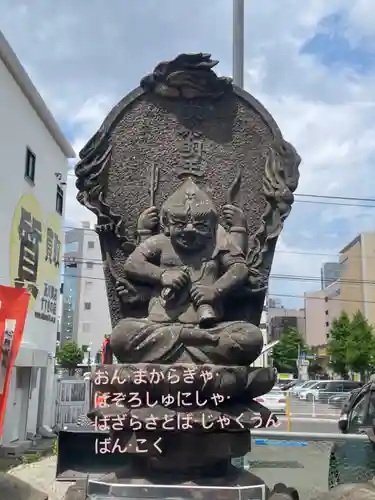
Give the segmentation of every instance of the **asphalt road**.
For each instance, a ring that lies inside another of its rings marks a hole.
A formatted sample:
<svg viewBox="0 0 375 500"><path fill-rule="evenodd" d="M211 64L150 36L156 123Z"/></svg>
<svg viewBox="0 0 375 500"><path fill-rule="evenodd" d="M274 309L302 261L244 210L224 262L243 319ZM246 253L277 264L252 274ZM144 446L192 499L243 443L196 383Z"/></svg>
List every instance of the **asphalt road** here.
<svg viewBox="0 0 375 500"><path fill-rule="evenodd" d="M304 500L309 500L317 494L328 490L328 470L329 456L332 443L328 440L323 440L319 442L309 442L308 436L304 437L299 441L306 442L308 446L296 446L275 444L263 445L259 444L259 439L263 439L263 436L253 439L252 450L245 459L251 472L259 476L271 487L280 482L296 487ZM290 430L294 432L313 433L338 433L337 418L330 418L320 419L307 417L292 417ZM281 417L281 425L277 430L284 435L279 439L284 441L289 438L283 433L287 433L287 423L285 417ZM273 436L268 442L280 441ZM264 429L264 439L267 433Z"/></svg>

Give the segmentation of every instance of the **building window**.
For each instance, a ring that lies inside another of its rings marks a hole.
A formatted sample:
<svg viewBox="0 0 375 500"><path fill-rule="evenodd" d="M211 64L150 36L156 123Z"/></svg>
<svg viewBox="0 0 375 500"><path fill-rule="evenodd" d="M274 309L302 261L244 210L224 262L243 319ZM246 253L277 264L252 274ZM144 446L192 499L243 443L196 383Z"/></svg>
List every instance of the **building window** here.
<svg viewBox="0 0 375 500"><path fill-rule="evenodd" d="M325 325L327 327L329 327L329 322L326 322Z"/></svg>
<svg viewBox="0 0 375 500"><path fill-rule="evenodd" d="M91 302L85 302L84 305L84 309L87 310L91 310Z"/></svg>
<svg viewBox="0 0 375 500"><path fill-rule="evenodd" d="M95 247L95 242L93 241L88 241L88 249L94 249Z"/></svg>
<svg viewBox="0 0 375 500"><path fill-rule="evenodd" d="M93 269L93 262L86 262L86 269Z"/></svg>
<svg viewBox="0 0 375 500"><path fill-rule="evenodd" d="M35 180L35 173L36 157L34 153L28 148L26 150L25 171L25 179L34 184Z"/></svg>
<svg viewBox="0 0 375 500"><path fill-rule="evenodd" d="M328 316L329 314L329 310L325 310L325 315Z"/></svg>
<svg viewBox="0 0 375 500"><path fill-rule="evenodd" d="M83 333L89 333L90 331L90 326L91 326L89 322L85 322L83 323L82 324L82 329Z"/></svg>
<svg viewBox="0 0 375 500"><path fill-rule="evenodd" d="M63 210L64 194L62 188L59 186L57 186L56 199L56 211L61 215L63 214Z"/></svg>
<svg viewBox="0 0 375 500"><path fill-rule="evenodd" d="M79 242L77 241L73 241L65 244L65 252L68 253L74 252L78 252L79 248Z"/></svg>
<svg viewBox="0 0 375 500"><path fill-rule="evenodd" d="M90 290L92 288L93 284L93 282L91 281L85 281L85 288L86 290Z"/></svg>

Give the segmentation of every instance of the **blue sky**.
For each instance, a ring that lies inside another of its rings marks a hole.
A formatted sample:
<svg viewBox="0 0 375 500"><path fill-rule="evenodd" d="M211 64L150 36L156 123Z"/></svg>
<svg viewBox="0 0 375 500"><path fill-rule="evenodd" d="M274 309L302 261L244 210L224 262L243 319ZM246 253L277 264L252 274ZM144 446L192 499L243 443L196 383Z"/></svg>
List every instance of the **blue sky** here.
<svg viewBox="0 0 375 500"><path fill-rule="evenodd" d="M302 49L301 53L311 54L318 58L320 62L332 70L334 67L343 68L352 68L356 73L361 74L371 73L375 65L375 53L371 45L362 40L361 43L355 43L348 38L346 31L348 20L345 11L337 11L339 12L324 17L319 24L316 34L307 41Z"/></svg>
<svg viewBox="0 0 375 500"><path fill-rule="evenodd" d="M245 88L262 102L274 116L287 140L293 143L302 157L300 185L297 193L375 198L375 177L373 173L375 154L375 21L373 0L264 0L257 2L246 2L245 59ZM96 0L53 2L49 0L1 0L1 17L0 26L77 152L96 130L113 105L137 85L141 77L148 73L158 61L171 58L181 52L209 52L220 61L219 73L231 76L231 0L216 0L180 2L175 0L110 1ZM323 261L335 260L340 249L360 232L375 229L375 208L336 206L305 202L307 198L298 198L278 245L272 274L287 275L288 279L272 279L270 289L271 295L295 295L295 298L280 297L286 305L303 306L302 293L319 287L320 267ZM74 178L70 177L67 199L67 226L92 217L75 202Z"/></svg>

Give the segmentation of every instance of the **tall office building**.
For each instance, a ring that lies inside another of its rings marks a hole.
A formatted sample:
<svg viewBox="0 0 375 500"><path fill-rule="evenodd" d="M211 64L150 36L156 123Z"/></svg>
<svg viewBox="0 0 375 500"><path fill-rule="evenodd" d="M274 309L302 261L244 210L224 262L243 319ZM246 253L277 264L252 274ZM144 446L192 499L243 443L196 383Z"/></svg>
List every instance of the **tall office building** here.
<svg viewBox="0 0 375 500"><path fill-rule="evenodd" d="M362 312L371 325L375 326L375 288L373 284L375 280L375 232L368 232L360 234L347 244L339 253L339 277L333 282L320 291L306 293L305 298L307 342L311 345L323 345L327 343L331 326L334 319L340 316L341 312L345 311L351 316L358 311Z"/></svg>
<svg viewBox="0 0 375 500"><path fill-rule="evenodd" d="M305 309L293 309L281 307L268 307L268 341L272 342L280 339L284 331L290 328L295 328L305 338Z"/></svg>
<svg viewBox="0 0 375 500"><path fill-rule="evenodd" d="M68 231L65 235L65 247L64 262L65 266L62 313L61 318L61 342L68 340L74 340L81 346L90 347L88 357L94 357L101 346L105 335L111 332L111 324L103 270L101 251L98 236L88 222L83 222L82 227Z"/></svg>

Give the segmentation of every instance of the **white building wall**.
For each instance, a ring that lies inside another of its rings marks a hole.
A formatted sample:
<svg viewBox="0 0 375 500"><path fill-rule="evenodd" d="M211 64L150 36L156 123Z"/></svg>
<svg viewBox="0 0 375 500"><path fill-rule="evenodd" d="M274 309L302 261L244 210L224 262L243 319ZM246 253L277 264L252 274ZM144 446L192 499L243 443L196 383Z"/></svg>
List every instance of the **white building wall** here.
<svg viewBox="0 0 375 500"><path fill-rule="evenodd" d="M91 350L84 361L93 360L97 352L102 345L105 334L109 334L112 330L110 321L110 317L104 277L102 258L98 236L94 229L89 222L82 222L81 227L68 231L65 236L66 260L73 258L77 268L67 268L64 280L64 302L61 326L61 335L62 341L72 338L80 346L89 346ZM71 320L69 325L67 309L71 308ZM69 333L69 328L73 329Z"/></svg>
<svg viewBox="0 0 375 500"><path fill-rule="evenodd" d="M90 345L91 349L91 357L95 355L102 345L105 334L110 334L112 330L111 326L109 309L100 247L99 238L96 232L92 228L84 230L84 234L82 250L81 283L81 294L78 306L78 341L80 345ZM85 304L90 304L90 309L85 309ZM92 268L86 263L93 263ZM90 248L93 244L95 248Z"/></svg>
<svg viewBox="0 0 375 500"><path fill-rule="evenodd" d="M11 237L14 213L18 203L23 195L31 194L39 207L34 210L41 213L42 221L42 238L45 238L47 222L50 216L55 217L54 228L62 242L62 217L56 213L56 201L57 179L54 172L60 172L62 176L61 181L66 181L67 169L67 159L11 75L0 58L0 152L1 156L0 173L1 177L0 190L0 231L4 241L0 248L0 284L14 286L14 273L11 269L18 257L13 228L13 244L9 244ZM35 435L37 424L40 379L42 367L51 366L48 357L55 349L57 324L35 317L34 312L40 309L44 287L41 278L48 278L48 284L60 289L60 268L47 270L43 266L43 272L39 270L38 284L40 292L27 317L22 345L16 364L25 368L33 366L40 368L29 374L32 382L28 397L27 430ZM2 438L3 444L13 439L17 433L14 429L19 419L20 405L19 395L15 394L17 368L13 372ZM26 152L28 146L36 156L35 184L33 185L24 179ZM24 439L21 432L17 437Z"/></svg>

